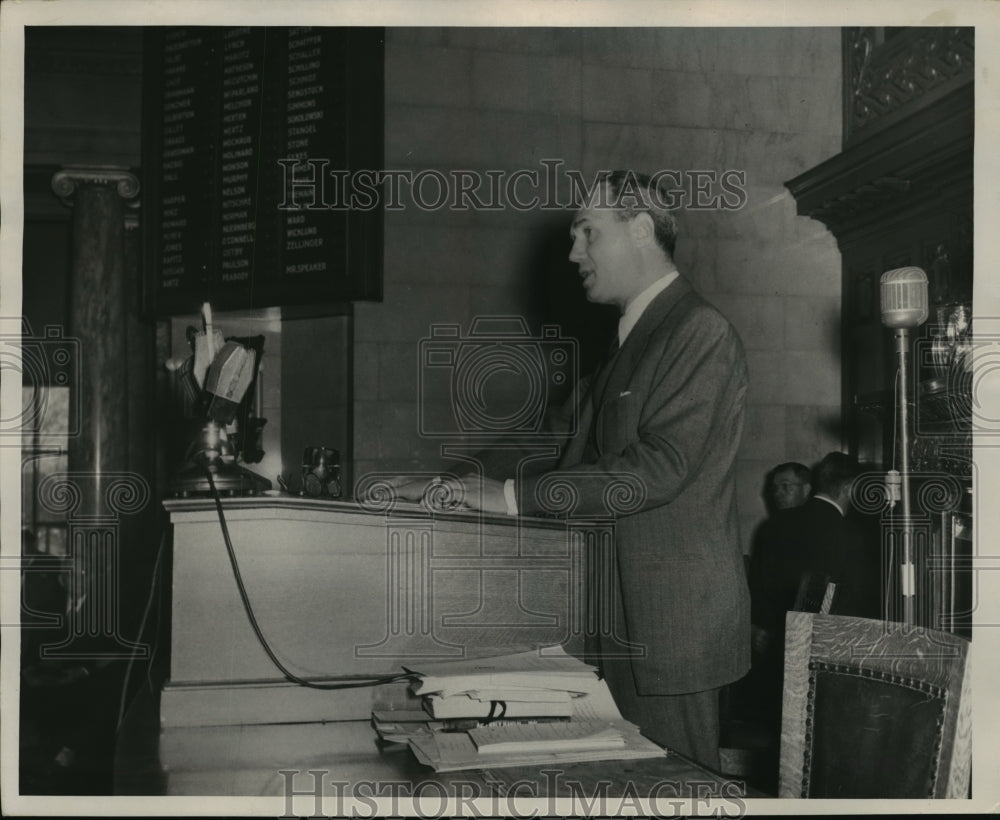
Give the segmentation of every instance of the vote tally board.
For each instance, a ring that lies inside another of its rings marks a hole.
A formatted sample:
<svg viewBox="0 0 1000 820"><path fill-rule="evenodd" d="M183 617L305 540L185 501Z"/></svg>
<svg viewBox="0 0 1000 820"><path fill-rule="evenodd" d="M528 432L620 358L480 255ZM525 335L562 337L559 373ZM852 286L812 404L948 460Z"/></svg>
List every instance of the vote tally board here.
<svg viewBox="0 0 1000 820"><path fill-rule="evenodd" d="M219 27L163 27L146 29L142 223L144 231L145 303L149 311L160 315L193 312L206 300L222 310L381 298L382 214L377 197L359 207L343 196L343 178L359 170L382 168L384 32L383 28Z"/></svg>

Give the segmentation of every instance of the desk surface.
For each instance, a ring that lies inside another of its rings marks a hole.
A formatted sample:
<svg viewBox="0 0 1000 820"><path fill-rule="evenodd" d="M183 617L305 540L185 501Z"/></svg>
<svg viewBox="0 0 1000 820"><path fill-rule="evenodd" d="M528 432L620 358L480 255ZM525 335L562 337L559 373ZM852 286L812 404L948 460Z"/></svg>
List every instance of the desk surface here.
<svg viewBox="0 0 1000 820"><path fill-rule="evenodd" d="M645 799L668 800L673 797L707 797L738 798L746 795L743 782L730 780L670 751L662 758L565 764L561 766L530 766L438 773L419 763L405 745L381 744L368 721L171 728L159 731L154 710L136 702L123 725L116 755L116 791L120 794L224 796L283 796L289 785L297 791L314 789L311 771L322 772L324 795L373 794L371 789L401 787L410 792L421 784L436 784L430 794L460 797L514 794L520 797L578 797L588 800L601 793L609 797L632 795Z"/></svg>
<svg viewBox="0 0 1000 820"><path fill-rule="evenodd" d="M222 501L226 516L268 519L305 514L320 517L355 515L381 521L398 519L434 521L441 525L470 523L513 529L528 527L561 531L566 529L568 522L563 518L530 516L512 516L462 508L449 510L431 508L423 503L390 498L379 498L367 501L302 497L278 491L268 491L259 495L226 497ZM211 497L192 497L188 498L166 498L162 503L174 521L186 519L215 521L217 514L215 502Z"/></svg>

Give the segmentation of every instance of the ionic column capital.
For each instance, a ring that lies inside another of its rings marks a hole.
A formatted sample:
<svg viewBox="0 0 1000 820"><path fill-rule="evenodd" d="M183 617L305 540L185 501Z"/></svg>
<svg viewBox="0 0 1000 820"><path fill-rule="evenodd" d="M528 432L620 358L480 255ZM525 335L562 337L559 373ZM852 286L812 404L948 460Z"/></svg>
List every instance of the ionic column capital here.
<svg viewBox="0 0 1000 820"><path fill-rule="evenodd" d="M140 190L140 182L138 177L128 169L120 166L70 166L61 169L54 174L51 183L52 190L67 207L74 207L76 193L85 186L102 186L113 187L129 208L137 209L139 205L138 195ZM126 214L126 227L132 227L127 223L136 221L132 214Z"/></svg>

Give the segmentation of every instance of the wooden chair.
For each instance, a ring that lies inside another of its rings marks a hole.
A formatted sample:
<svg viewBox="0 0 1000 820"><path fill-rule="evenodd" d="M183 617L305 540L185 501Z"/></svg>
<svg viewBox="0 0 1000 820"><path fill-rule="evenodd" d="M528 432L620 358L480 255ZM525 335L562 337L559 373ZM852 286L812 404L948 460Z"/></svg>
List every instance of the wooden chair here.
<svg viewBox="0 0 1000 820"><path fill-rule="evenodd" d="M816 578L807 572L801 580L793 607L793 611L826 614L831 612L836 593L837 585L826 576Z"/></svg>
<svg viewBox="0 0 1000 820"><path fill-rule="evenodd" d="M895 623L842 616L789 612L787 618L779 786L779 797L806 798L967 798L971 767L971 700L968 668L970 642L952 634Z"/></svg>
<svg viewBox="0 0 1000 820"><path fill-rule="evenodd" d="M730 688L724 688L720 696L721 710L723 718L720 735L720 763L722 771L734 776L746 778L754 787L773 794L777 785L778 745L778 728L759 721L730 718L729 699L732 695ZM815 577L808 573L801 578L793 608L797 611L829 614L834 601L837 585L826 576Z"/></svg>

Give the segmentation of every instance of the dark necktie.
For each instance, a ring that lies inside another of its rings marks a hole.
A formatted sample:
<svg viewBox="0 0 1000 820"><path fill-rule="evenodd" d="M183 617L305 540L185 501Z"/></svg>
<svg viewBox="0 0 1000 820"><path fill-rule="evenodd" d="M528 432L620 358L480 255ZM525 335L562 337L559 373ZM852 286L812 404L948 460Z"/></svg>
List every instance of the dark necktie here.
<svg viewBox="0 0 1000 820"><path fill-rule="evenodd" d="M588 433L587 444L584 457L585 461L593 461L597 458L596 434L596 423L599 409L603 401L608 381L620 348L618 336L616 331L601 364L594 377L590 394L590 400L592 404L592 409L590 429Z"/></svg>
<svg viewBox="0 0 1000 820"><path fill-rule="evenodd" d="M609 377L614 366L620 347L617 331L613 337L603 360L595 376L593 383L593 389L591 394L594 405L595 413L603 400L605 391Z"/></svg>

